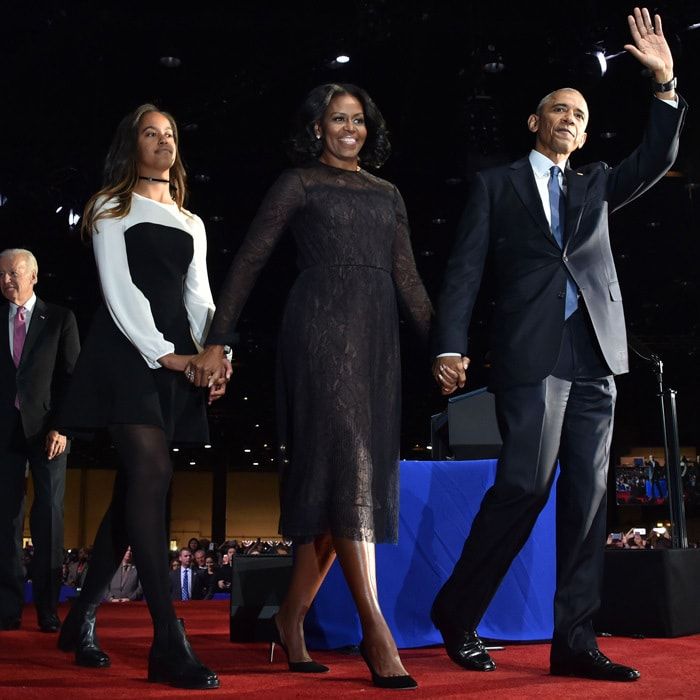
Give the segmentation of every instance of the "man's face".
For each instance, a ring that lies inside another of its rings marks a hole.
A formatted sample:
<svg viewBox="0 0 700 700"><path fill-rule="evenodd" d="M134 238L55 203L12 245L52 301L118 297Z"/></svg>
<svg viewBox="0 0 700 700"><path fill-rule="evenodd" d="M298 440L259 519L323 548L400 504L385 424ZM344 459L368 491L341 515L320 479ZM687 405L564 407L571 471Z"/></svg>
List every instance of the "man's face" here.
<svg viewBox="0 0 700 700"><path fill-rule="evenodd" d="M180 553L179 559L181 566L185 567L189 567L191 565L192 557L192 553L187 549L183 549Z"/></svg>
<svg viewBox="0 0 700 700"><path fill-rule="evenodd" d="M197 550L194 554L194 558L196 562L198 567L205 567L206 555L203 550Z"/></svg>
<svg viewBox="0 0 700 700"><path fill-rule="evenodd" d="M547 156L555 162L560 161L562 156L566 158L573 152L584 145L587 136L586 131L588 120L588 108L585 100L579 92L574 90L565 89L556 91L542 107L539 114L530 115L528 122L528 127L536 136L535 149Z"/></svg>
<svg viewBox="0 0 700 700"><path fill-rule="evenodd" d="M7 255L0 258L0 289L5 298L18 305L24 304L31 298L37 279L36 272L31 269L28 261L24 255Z"/></svg>

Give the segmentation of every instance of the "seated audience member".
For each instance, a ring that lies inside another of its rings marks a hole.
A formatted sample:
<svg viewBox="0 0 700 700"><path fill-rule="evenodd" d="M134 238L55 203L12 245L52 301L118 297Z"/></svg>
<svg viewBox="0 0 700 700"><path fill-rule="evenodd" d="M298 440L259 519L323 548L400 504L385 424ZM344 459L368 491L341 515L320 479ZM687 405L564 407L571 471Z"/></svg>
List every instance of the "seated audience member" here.
<svg viewBox="0 0 700 700"><path fill-rule="evenodd" d="M125 553L121 564L119 568L115 573L109 585L105 599L110 602L125 602L141 600L143 596L143 593L136 568L132 562L132 556L131 549L129 546Z"/></svg>
<svg viewBox="0 0 700 700"><path fill-rule="evenodd" d="M219 590L218 583L220 574L215 564L214 555L210 554L205 557L205 565L204 572L198 572L194 579L192 590L192 598L196 600L210 600Z"/></svg>
<svg viewBox="0 0 700 700"><path fill-rule="evenodd" d="M181 600L185 601L192 599L192 592L194 583L194 579L197 575L196 571L192 566L192 552L188 547L180 549L179 560L179 567L170 572L171 596L171 600Z"/></svg>
<svg viewBox="0 0 700 700"><path fill-rule="evenodd" d="M206 562L206 551L201 548L195 551L193 555L195 563L195 568L197 573L203 573L207 571Z"/></svg>
<svg viewBox="0 0 700 700"><path fill-rule="evenodd" d="M91 551L89 547L81 547L78 552L77 560L70 563L68 567L68 571L66 579L66 585L74 588L78 590L81 589L89 566L89 560Z"/></svg>

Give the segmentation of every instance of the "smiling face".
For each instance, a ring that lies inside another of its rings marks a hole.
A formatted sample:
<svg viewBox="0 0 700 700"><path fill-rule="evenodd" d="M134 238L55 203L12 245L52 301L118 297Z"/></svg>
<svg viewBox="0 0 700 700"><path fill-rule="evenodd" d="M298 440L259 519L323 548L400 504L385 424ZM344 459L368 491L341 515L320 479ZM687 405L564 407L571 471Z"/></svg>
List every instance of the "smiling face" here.
<svg viewBox="0 0 700 700"><path fill-rule="evenodd" d="M585 100L579 91L568 89L561 89L552 93L540 108L537 114L530 115L528 122L528 129L536 135L535 149L557 163L565 161L571 153L584 145L587 135L585 130L588 122L588 108Z"/></svg>
<svg viewBox="0 0 700 700"><path fill-rule="evenodd" d="M5 298L19 306L24 304L32 297L34 286L37 281L37 273L30 261L25 255L19 254L12 255L8 254L0 257L0 289Z"/></svg>
<svg viewBox="0 0 700 700"><path fill-rule="evenodd" d="M173 127L169 119L161 113L152 111L144 114L139 123L138 142L138 167L140 175L158 177L166 175L174 163L177 149Z"/></svg>
<svg viewBox="0 0 700 700"><path fill-rule="evenodd" d="M362 103L352 95L346 93L335 96L330 102L321 120L315 126L315 134L323 140L323 151L319 159L328 165L343 169L356 170L358 165L358 157L367 137L367 131Z"/></svg>

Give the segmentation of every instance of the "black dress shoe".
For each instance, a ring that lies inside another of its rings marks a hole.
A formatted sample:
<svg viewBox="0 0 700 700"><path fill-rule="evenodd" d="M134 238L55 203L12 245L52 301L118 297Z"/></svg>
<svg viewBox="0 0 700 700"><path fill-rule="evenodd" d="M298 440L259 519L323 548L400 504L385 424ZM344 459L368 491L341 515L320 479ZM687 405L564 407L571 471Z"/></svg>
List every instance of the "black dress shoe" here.
<svg viewBox="0 0 700 700"><path fill-rule="evenodd" d="M573 676L598 680L630 682L639 679L640 675L639 671L630 667L614 663L597 649L592 649L581 652L564 660L552 660L550 666L550 675L563 676Z"/></svg>
<svg viewBox="0 0 700 700"><path fill-rule="evenodd" d="M0 631L10 631L19 629L21 625L21 619L12 617L13 618L0 618Z"/></svg>
<svg viewBox="0 0 700 700"><path fill-rule="evenodd" d="M54 614L47 614L39 617L38 621L38 625L41 632L50 633L54 633L58 632L61 626L60 619Z"/></svg>
<svg viewBox="0 0 700 700"><path fill-rule="evenodd" d="M459 666L468 670L483 671L492 671L496 669L496 665L486 649L476 631L468 632L455 631L448 628L438 628L443 638L446 651L450 659Z"/></svg>

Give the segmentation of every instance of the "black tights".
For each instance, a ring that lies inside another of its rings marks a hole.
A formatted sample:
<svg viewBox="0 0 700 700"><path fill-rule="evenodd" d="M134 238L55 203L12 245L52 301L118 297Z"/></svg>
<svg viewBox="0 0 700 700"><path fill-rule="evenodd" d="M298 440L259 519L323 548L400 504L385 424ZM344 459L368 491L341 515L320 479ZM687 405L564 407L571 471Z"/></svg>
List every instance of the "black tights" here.
<svg viewBox="0 0 700 700"><path fill-rule="evenodd" d="M168 572L168 546L166 528L166 499L172 476L172 467L167 439L162 429L152 425L111 425L109 431L120 458L120 464L115 481L112 500L97 533L87 575L80 596L81 604L98 603L104 595L106 588L119 565L126 549L130 545L148 606L155 627L166 625L176 619L171 600Z"/></svg>

